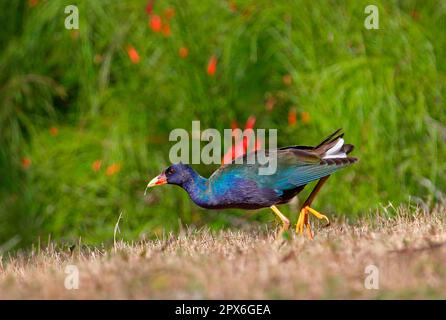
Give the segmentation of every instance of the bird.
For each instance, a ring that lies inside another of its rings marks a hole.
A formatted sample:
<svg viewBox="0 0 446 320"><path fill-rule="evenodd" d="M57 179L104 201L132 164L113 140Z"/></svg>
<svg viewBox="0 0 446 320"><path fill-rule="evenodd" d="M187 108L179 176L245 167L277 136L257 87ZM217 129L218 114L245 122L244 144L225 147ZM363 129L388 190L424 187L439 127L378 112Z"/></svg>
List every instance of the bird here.
<svg viewBox="0 0 446 320"><path fill-rule="evenodd" d="M309 182L317 181L315 186L300 208L295 230L296 234L303 234L306 230L310 240L314 238L309 221L310 214L321 220L326 220L328 226L330 223L329 218L311 207L313 200L332 173L358 162L358 158L349 156L350 152L354 150L354 145L344 143L342 128L338 129L316 146L301 146L297 145L267 150L269 156L273 155L277 157L277 166L274 174L264 175L259 174L259 168L263 165L258 162L253 163L248 161L239 162L233 161L223 165L213 172L209 178L203 177L187 164L177 163L169 166L147 184L147 188L168 184L179 186L185 190L196 205L206 209L223 209L234 208L252 210L269 207L280 220L282 224L277 236L280 238L284 232L289 230L290 221L276 206L287 203L301 192ZM255 157L258 150L243 155L244 160Z"/></svg>

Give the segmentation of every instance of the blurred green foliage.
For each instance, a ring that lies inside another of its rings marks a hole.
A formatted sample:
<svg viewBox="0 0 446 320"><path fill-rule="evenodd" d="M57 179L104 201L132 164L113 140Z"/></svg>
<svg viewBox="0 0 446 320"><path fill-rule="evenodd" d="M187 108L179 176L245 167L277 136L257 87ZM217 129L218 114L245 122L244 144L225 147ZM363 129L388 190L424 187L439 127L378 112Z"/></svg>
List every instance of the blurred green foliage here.
<svg viewBox="0 0 446 320"><path fill-rule="evenodd" d="M446 114L445 110L446 42L446 6L444 1L374 1L380 9L380 30L364 29L365 8L371 1L204 1L200 0L154 1L151 16L146 11L147 1L90 1L28 0L30 1L0 1L0 242L21 246L49 237L70 241L81 237L85 242L96 243L113 240L113 229L119 215L123 212L122 236L129 239L159 235L164 231L178 230L180 224L210 225L217 228L253 220L270 221L274 218L268 209L255 212L202 210L192 203L185 192L171 185L155 189L143 197L146 179L153 177L169 164L169 132L175 128L191 129L191 120L200 120L202 128L229 128L233 120L243 124L249 115L257 116L256 128L278 128L280 146L296 144L314 144L339 127L344 127L347 142L357 145L353 154L361 159L360 164L332 176L315 203L318 209L332 214L356 216L389 202L423 201L429 203L442 200L446 182ZM80 30L64 29L65 5L77 4L80 15ZM149 22L155 14L161 16L162 30L155 33ZM214 77L207 74L207 63L213 55L218 60ZM203 175L208 176L216 166L194 166ZM296 125L288 125L289 110L297 110ZM284 205L283 212L295 218L296 211Z"/></svg>

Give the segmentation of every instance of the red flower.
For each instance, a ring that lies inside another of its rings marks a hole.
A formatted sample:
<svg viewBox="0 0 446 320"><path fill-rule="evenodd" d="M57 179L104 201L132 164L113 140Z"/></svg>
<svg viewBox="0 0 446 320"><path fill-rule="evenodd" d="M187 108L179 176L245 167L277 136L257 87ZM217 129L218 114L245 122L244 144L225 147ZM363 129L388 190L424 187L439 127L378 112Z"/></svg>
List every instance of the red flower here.
<svg viewBox="0 0 446 320"><path fill-rule="evenodd" d="M107 167L106 171L106 175L108 176L111 176L117 173L121 170L121 165L115 163Z"/></svg>
<svg viewBox="0 0 446 320"><path fill-rule="evenodd" d="M217 59L215 55L212 55L210 59L207 66L207 71L208 75L213 76L215 76L214 75L216 71L217 65Z"/></svg>
<svg viewBox="0 0 446 320"><path fill-rule="evenodd" d="M231 129L234 130L238 128L238 124L236 120L232 120L231 123Z"/></svg>
<svg viewBox="0 0 446 320"><path fill-rule="evenodd" d="M29 168L31 164L31 160L29 158L25 157L24 158L23 157L21 161L22 167L23 169L27 169Z"/></svg>
<svg viewBox="0 0 446 320"><path fill-rule="evenodd" d="M127 52L130 59L132 63L136 64L139 63L140 59L140 57L138 53L134 47L130 45L128 46L127 47Z"/></svg>
<svg viewBox="0 0 446 320"><path fill-rule="evenodd" d="M79 30L71 30L70 35L72 39L73 40L77 40L79 37Z"/></svg>
<svg viewBox="0 0 446 320"><path fill-rule="evenodd" d="M261 146L261 141L253 135L244 136L241 142L240 139L239 132L234 130L238 128L237 122L234 119L231 123L231 127L233 131L233 136L235 137L237 144L232 147L231 149L227 150L223 157L222 161L222 165L229 163L236 157L244 155L248 152L260 150ZM253 129L256 121L256 119L254 116L250 116L247 121L245 126L245 130L248 129ZM249 147L251 147L251 143L253 143L253 148L252 150L248 150ZM254 139L253 142L249 139Z"/></svg>
<svg viewBox="0 0 446 320"><path fill-rule="evenodd" d="M412 10L410 14L414 20L418 21L419 19L420 21L420 13L416 10Z"/></svg>
<svg viewBox="0 0 446 320"><path fill-rule="evenodd" d="M49 130L50 134L53 136L57 136L59 131L57 127L51 127Z"/></svg>
<svg viewBox="0 0 446 320"><path fill-rule="evenodd" d="M304 111L304 113L303 111L301 115L302 121L305 124L310 122L310 115L309 113Z"/></svg>
<svg viewBox="0 0 446 320"><path fill-rule="evenodd" d="M268 111L272 111L274 107L275 106L277 101L275 97L271 95L269 96L268 97L266 101L265 106Z"/></svg>
<svg viewBox="0 0 446 320"><path fill-rule="evenodd" d="M237 10L237 5L234 1L230 0L232 1L229 1L229 7L232 12L236 12Z"/></svg>
<svg viewBox="0 0 446 320"><path fill-rule="evenodd" d="M282 78L282 82L285 84L283 85L290 86L292 83L292 76L288 74L284 75Z"/></svg>
<svg viewBox="0 0 446 320"><path fill-rule="evenodd" d="M155 32L160 32L162 28L162 21L160 16L155 14L153 16L152 14L149 23L150 28Z"/></svg>
<svg viewBox="0 0 446 320"><path fill-rule="evenodd" d="M253 129L256 121L256 118L254 116L250 116L247 120L245 127L245 129Z"/></svg>
<svg viewBox="0 0 446 320"><path fill-rule="evenodd" d="M102 63L103 59L103 56L100 54L95 54L93 61L95 64L99 64Z"/></svg>
<svg viewBox="0 0 446 320"><path fill-rule="evenodd" d="M297 120L297 116L295 108L293 108L289 110L288 117L288 123L290 126L294 126L296 124Z"/></svg>
<svg viewBox="0 0 446 320"><path fill-rule="evenodd" d="M170 25L168 24L164 24L162 27L162 32L165 37L166 37L170 36L171 32Z"/></svg>
<svg viewBox="0 0 446 320"><path fill-rule="evenodd" d="M102 165L102 161L100 160L95 160L92 164L92 170L96 172L100 170Z"/></svg>
<svg viewBox="0 0 446 320"><path fill-rule="evenodd" d="M168 7L164 12L164 14L165 18L169 20L174 17L175 13L175 11L172 7Z"/></svg>
<svg viewBox="0 0 446 320"><path fill-rule="evenodd" d="M149 0L146 7L146 12L148 15L152 15L151 14L153 10L154 0Z"/></svg>
<svg viewBox="0 0 446 320"><path fill-rule="evenodd" d="M35 7L37 4L38 6L39 0L28 0L28 3L30 7Z"/></svg>
<svg viewBox="0 0 446 320"><path fill-rule="evenodd" d="M179 56L184 59L185 58L188 56L189 52L187 48L185 47L181 47L179 50Z"/></svg>

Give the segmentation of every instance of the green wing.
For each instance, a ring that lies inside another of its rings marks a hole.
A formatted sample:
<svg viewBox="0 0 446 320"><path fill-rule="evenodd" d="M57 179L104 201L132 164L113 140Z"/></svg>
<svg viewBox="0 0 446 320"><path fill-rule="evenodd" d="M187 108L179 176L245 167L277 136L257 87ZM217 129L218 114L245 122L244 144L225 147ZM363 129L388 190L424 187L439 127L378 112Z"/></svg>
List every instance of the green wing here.
<svg viewBox="0 0 446 320"><path fill-rule="evenodd" d="M244 157L244 164L239 164L233 163L225 165L215 172L210 178L210 180L217 180L222 176L255 181L260 187L278 190L289 190L307 184L312 181L317 180L334 172L355 162L356 158L323 159L314 152L310 150L304 150L293 148L273 151L268 153L266 157L273 157L275 152L277 156L277 166L275 172L270 175L261 175L259 168L267 168L267 164L263 165L253 161L254 153ZM252 164L248 164L250 159Z"/></svg>

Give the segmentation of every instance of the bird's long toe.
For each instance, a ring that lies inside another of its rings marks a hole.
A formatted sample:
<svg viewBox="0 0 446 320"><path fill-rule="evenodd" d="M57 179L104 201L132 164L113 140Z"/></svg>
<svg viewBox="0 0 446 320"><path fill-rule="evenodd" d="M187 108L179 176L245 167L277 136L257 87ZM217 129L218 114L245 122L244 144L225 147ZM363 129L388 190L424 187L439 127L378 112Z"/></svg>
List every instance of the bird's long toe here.
<svg viewBox="0 0 446 320"><path fill-rule="evenodd" d="M327 222L327 226L330 225L330 222L327 216L324 215L312 208L308 206L307 205L306 210L312 214L317 218L321 220L321 219L325 219Z"/></svg>
<svg viewBox="0 0 446 320"><path fill-rule="evenodd" d="M300 212L298 220L296 224L296 233L299 234L303 234L305 226L309 223L308 222L306 208L302 208L302 209Z"/></svg>
<svg viewBox="0 0 446 320"><path fill-rule="evenodd" d="M310 213L319 219L325 219L327 222L327 227L330 223L328 217L322 214L308 206L305 206L305 207L301 209L298 220L296 224L296 233L299 234L303 234L306 229L307 233L309 239L313 239L313 235L309 221L309 215Z"/></svg>

